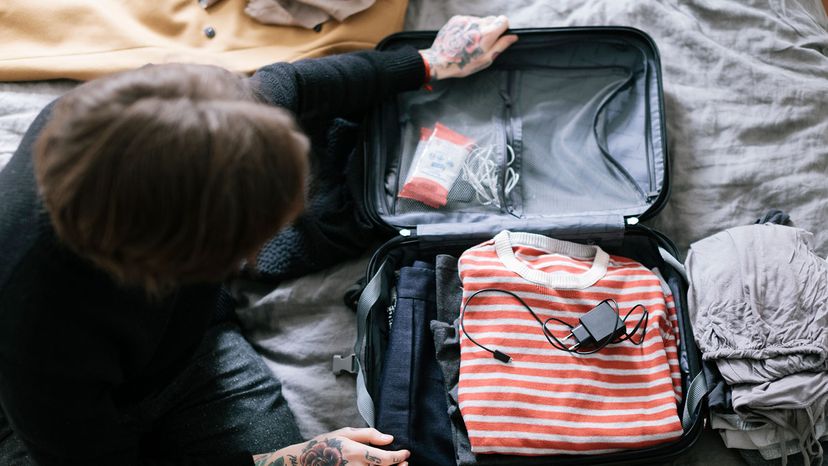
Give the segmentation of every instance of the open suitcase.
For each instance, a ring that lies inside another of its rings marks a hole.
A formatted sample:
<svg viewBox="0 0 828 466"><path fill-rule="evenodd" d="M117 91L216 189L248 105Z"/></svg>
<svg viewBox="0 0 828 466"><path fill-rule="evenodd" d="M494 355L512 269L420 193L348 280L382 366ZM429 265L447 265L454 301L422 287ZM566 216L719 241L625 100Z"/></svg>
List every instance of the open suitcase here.
<svg viewBox="0 0 828 466"><path fill-rule="evenodd" d="M335 369L356 372L359 410L369 425L374 425L374 408L388 333L388 316L395 271L416 259L444 253L457 255L504 230L537 233L563 240L600 245L605 251L634 259L650 267L657 265L675 298L681 336L679 348L683 401L678 410L684 433L677 441L641 450L630 450L594 456L548 456L548 464L650 463L676 456L691 446L701 434L705 417L704 386L699 353L692 335L686 301L687 285L675 246L666 236L638 223L656 215L668 200L670 189L659 54L653 40L640 30L623 27L583 27L515 30L521 39L499 57L492 67L468 78L431 83L434 88L405 93L377 107L366 123L364 205L379 227L393 228L398 234L374 253L366 274L367 285L360 295L357 308L358 334L354 356L333 358ZM444 206L436 209L399 195L419 143L421 128L441 123L487 147L497 172L494 196L481 199L461 176L451 189ZM427 48L434 39L434 32L405 32L388 37L377 49L390 50L405 46Z"/></svg>

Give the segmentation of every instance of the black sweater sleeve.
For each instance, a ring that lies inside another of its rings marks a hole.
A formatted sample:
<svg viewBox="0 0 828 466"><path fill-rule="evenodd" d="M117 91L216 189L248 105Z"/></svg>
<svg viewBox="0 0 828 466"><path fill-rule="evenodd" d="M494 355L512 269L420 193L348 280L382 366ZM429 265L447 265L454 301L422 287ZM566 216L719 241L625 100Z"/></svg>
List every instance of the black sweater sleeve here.
<svg viewBox="0 0 828 466"><path fill-rule="evenodd" d="M425 66L421 56L413 47L392 51L366 51L298 61L294 63L275 63L262 68L250 78L257 93L265 102L283 107L293 112L299 120L321 119L359 115L383 99L396 93L416 89L425 83Z"/></svg>

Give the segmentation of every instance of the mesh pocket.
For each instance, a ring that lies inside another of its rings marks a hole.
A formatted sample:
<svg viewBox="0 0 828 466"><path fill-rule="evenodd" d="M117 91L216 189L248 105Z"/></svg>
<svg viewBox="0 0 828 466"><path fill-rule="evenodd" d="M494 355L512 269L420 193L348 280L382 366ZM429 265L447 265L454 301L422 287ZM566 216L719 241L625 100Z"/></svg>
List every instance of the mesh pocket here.
<svg viewBox="0 0 828 466"><path fill-rule="evenodd" d="M442 81L436 84L433 91L408 93L400 97L399 108L402 117L399 145L399 173L389 173L389 177L395 178L393 183L387 183L393 202L392 212L396 214L443 211L468 212L494 212L503 211L507 202L503 191L506 185L508 153L504 120L506 92L505 73L500 70L481 73L461 81L457 80ZM417 158L428 141L428 133L440 125L447 128L469 144L462 160L455 158L452 162L453 181L442 180L441 186L432 186L440 194L421 202L399 194L406 191L406 182L428 170Z"/></svg>
<svg viewBox="0 0 828 466"><path fill-rule="evenodd" d="M400 213L436 210L469 211L501 210L505 206L504 191L508 158L506 154L505 138L501 124L493 123L493 130L481 141L475 141L463 147L455 146L450 170L446 177L433 176L433 166L437 165L439 170L449 170L441 166L442 158L432 156L435 144L428 139L421 138L412 155L407 156L397 195L396 212ZM429 133L427 129L421 129L421 135Z"/></svg>

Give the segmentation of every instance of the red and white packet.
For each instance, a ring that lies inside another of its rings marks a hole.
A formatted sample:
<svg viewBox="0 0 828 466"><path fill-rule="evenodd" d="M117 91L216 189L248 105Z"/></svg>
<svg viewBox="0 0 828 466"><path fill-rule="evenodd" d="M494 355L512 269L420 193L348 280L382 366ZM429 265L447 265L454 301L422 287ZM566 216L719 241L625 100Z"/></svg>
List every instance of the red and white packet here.
<svg viewBox="0 0 828 466"><path fill-rule="evenodd" d="M399 197L416 200L433 208L439 208L446 205L448 194L461 171L466 158L475 142L471 139L450 129L440 123L436 123L435 129L421 128L421 137L405 182L400 192Z"/></svg>

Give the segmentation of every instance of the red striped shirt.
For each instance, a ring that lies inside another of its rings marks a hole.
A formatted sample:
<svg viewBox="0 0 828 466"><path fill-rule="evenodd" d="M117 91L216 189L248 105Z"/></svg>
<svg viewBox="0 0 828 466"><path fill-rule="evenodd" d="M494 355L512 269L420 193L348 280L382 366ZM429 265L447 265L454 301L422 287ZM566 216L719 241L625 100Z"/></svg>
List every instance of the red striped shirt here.
<svg viewBox="0 0 828 466"><path fill-rule="evenodd" d="M604 254L598 247L560 241L538 235L505 232L463 253L459 263L465 302L472 293L488 287L516 292L543 319L554 316L575 327L580 317L606 299L615 299L622 317L637 304L643 304L649 313L647 329L641 346L628 341L610 345L591 355L569 354L548 344L537 321L510 295L487 292L476 296L465 310L464 329L482 345L511 355L511 363L502 363L461 334L461 360L459 390L459 406L475 453L524 455L598 454L621 450L643 448L676 439L683 433L676 406L681 397L681 381L677 355L678 327L672 294L657 274L632 259ZM569 333L569 327L551 322L547 327L561 340ZM629 332L641 318L643 311L639 307L626 319ZM632 338L638 341L641 331Z"/></svg>

